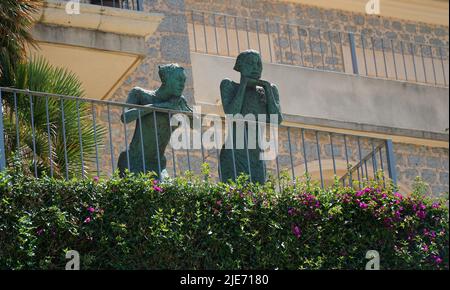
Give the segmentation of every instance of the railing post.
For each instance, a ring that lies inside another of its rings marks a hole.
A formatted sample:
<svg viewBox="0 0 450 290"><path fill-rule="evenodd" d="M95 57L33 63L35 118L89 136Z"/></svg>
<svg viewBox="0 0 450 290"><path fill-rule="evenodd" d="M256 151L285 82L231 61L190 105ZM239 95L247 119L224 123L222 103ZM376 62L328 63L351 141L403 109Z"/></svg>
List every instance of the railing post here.
<svg viewBox="0 0 450 290"><path fill-rule="evenodd" d="M393 148L393 143L391 139L387 139L389 140L386 140L386 157L387 159L389 176L392 181L394 185L397 185L397 179L396 164L396 160Z"/></svg>
<svg viewBox="0 0 450 290"><path fill-rule="evenodd" d="M349 33L348 36L349 36L349 40L351 55L352 62L353 72L355 75L359 75L359 72L357 58L356 49L355 38L353 33Z"/></svg>
<svg viewBox="0 0 450 290"><path fill-rule="evenodd" d="M2 92L0 89L0 171L2 171L6 169L6 162L5 153L6 155L4 140L4 133L3 114L3 105L2 96Z"/></svg>
<svg viewBox="0 0 450 290"><path fill-rule="evenodd" d="M137 8L136 6L137 10L138 11L143 11L143 7L142 0L136 0Z"/></svg>

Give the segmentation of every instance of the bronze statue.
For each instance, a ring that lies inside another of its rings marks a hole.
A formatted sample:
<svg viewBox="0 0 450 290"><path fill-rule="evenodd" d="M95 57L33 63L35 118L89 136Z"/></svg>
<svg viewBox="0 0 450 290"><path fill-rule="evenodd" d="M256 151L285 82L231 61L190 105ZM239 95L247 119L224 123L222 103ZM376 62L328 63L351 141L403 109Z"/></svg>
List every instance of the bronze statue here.
<svg viewBox="0 0 450 290"><path fill-rule="evenodd" d="M160 112L156 112L156 130L155 127L155 118L153 110L133 109L126 109L125 112L121 117L122 122L127 124L136 120L136 126L133 138L128 150L128 160L126 151L121 153L118 162L118 166L121 176L123 176L127 168L134 173L148 172L153 171L162 179L168 176L166 168L166 159L164 155L167 146L170 140L171 134L170 122L168 113ZM127 103L129 104L140 105L153 108L161 108L179 111L192 112L185 98L182 94L185 88L186 76L184 69L176 64L170 64L159 67L159 74L162 84L156 91L150 91L137 87L132 89L128 96ZM141 141L141 131L143 136ZM172 131L177 128L173 127Z"/></svg>
<svg viewBox="0 0 450 290"><path fill-rule="evenodd" d="M248 113L257 116L264 113L267 117L266 122L270 122L270 115L274 114L278 115L278 125L282 120L282 116L280 107L279 94L277 87L269 82L261 79L263 67L261 57L259 52L252 50L247 50L238 56L234 70L241 72L241 77L240 84L228 79L223 80L220 87L223 107L225 114L230 114L232 115L241 114L245 117ZM223 147L220 156L222 181L235 180L242 172L250 176L252 181L262 183L266 182L266 170L265 161L260 159L261 149L258 141L259 135L258 131L254 134L248 134L248 126L245 127L245 136L246 140L244 149L236 149L236 130L233 130L233 145L234 150ZM251 149L247 147L249 138L256 138L256 148Z"/></svg>

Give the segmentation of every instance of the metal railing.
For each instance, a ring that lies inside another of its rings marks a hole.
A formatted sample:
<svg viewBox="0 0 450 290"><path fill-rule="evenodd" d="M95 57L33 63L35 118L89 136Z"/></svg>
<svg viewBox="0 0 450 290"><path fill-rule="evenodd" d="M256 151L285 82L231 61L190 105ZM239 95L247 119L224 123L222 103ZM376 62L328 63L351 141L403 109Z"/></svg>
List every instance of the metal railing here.
<svg viewBox="0 0 450 290"><path fill-rule="evenodd" d="M153 114L153 118L166 118L170 120L173 115L180 112L114 102L89 99L7 88L0 88L0 170L13 165L15 155L19 157L24 163L27 170L36 177L45 175L58 178L64 178L98 176L109 177L115 172L119 154L125 151L129 168L129 146L135 127L134 122L125 126L121 119L121 115L126 109L135 108L140 110L138 120L140 124L145 113ZM267 174L280 181L280 175L289 176L294 180L308 173L311 179L318 181L323 187L334 183L336 177L346 186L358 180L361 187L361 182L366 179L378 179L380 171L386 172L385 176L396 182L395 159L391 141L295 127L281 126L278 129L278 154L274 160L267 162ZM201 149L184 149L176 150L169 144L166 150L167 170L173 178L189 171L200 174L202 165L207 162L212 170L211 177L221 181L220 162L220 149L206 149L202 144ZM157 146L159 141L158 127L155 125L155 137L153 141ZM161 160L158 153L157 158L159 173L161 173ZM142 158L144 171L151 166ZM141 146L141 156L145 156L145 146ZM142 126L140 132L135 132L143 140ZM200 137L209 128L203 127Z"/></svg>
<svg viewBox="0 0 450 290"><path fill-rule="evenodd" d="M254 49L260 51L264 62L291 65L379 78L449 87L449 46L437 46L388 38L376 37L371 35L337 31L271 21L203 11L190 10L186 12L187 16L191 48L193 52L235 57L242 51L246 49Z"/></svg>
<svg viewBox="0 0 450 290"><path fill-rule="evenodd" d="M77 2L84 4L101 5L99 6L111 7L115 8L132 10L141 11L143 10L143 0L80 0ZM67 2L71 1L71 0L61 0ZM71 2L76 2L76 0L72 0L73 1Z"/></svg>

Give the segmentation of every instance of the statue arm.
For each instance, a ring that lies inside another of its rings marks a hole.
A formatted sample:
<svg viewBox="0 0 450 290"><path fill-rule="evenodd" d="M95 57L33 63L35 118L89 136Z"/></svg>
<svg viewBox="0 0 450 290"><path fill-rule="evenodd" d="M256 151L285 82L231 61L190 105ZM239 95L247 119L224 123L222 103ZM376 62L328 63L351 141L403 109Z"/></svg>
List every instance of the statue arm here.
<svg viewBox="0 0 450 290"><path fill-rule="evenodd" d="M243 102L245 97L246 82L245 80L241 81L237 94L234 94L234 89L232 81L228 79L222 81L220 86L222 102L225 114L236 114L241 113L242 109Z"/></svg>
<svg viewBox="0 0 450 290"><path fill-rule="evenodd" d="M153 111L133 108L130 109L126 108L124 113L121 116L121 121L124 123L130 123L137 120L139 117L139 114L141 118L146 115L152 112ZM126 103L129 104L138 105L142 105L142 98L141 93L144 93L139 90L140 89L134 88L129 94Z"/></svg>
<svg viewBox="0 0 450 290"><path fill-rule="evenodd" d="M279 97L279 92L277 86L273 84L267 83L264 85L267 97L268 114L277 114L278 116L278 125L279 123L280 125L283 120L283 116L281 112L281 109ZM269 115L266 122L270 122L270 116Z"/></svg>

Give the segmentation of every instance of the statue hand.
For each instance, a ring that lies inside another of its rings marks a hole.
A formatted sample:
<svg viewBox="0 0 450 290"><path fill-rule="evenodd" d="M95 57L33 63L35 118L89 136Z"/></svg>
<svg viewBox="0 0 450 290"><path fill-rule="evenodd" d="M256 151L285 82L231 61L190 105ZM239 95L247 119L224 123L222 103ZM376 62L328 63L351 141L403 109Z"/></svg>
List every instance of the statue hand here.
<svg viewBox="0 0 450 290"><path fill-rule="evenodd" d="M272 88L272 84L268 81L262 80L258 80L258 85L266 89L270 89Z"/></svg>
<svg viewBox="0 0 450 290"><path fill-rule="evenodd" d="M243 84L243 85L252 87L256 86L260 84L260 80L255 79L247 77L245 77L243 76L241 80L241 84Z"/></svg>

